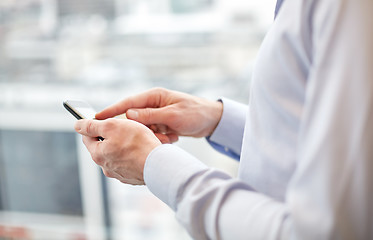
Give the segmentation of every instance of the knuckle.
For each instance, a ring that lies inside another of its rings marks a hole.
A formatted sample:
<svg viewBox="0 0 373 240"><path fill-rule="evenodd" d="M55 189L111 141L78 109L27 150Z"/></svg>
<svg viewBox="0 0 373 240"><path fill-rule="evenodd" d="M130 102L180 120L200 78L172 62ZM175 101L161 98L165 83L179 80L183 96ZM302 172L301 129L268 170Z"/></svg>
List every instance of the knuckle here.
<svg viewBox="0 0 373 240"><path fill-rule="evenodd" d="M110 178L114 178L114 175L112 171L104 169L102 169L105 176Z"/></svg>
<svg viewBox="0 0 373 240"><path fill-rule="evenodd" d="M95 125L94 127L93 121L88 121L86 125L86 132L89 133L93 132L95 129Z"/></svg>
<svg viewBox="0 0 373 240"><path fill-rule="evenodd" d="M112 130L115 126L114 119L109 119L105 120L105 121L103 125L103 131L106 132Z"/></svg>
<svg viewBox="0 0 373 240"><path fill-rule="evenodd" d="M163 93L167 91L168 90L162 87L155 87L150 90L151 91L157 93Z"/></svg>
<svg viewBox="0 0 373 240"><path fill-rule="evenodd" d="M141 119L146 122L150 121L152 118L153 113L152 113L151 109L146 108L146 109L143 110L140 114L140 119Z"/></svg>
<svg viewBox="0 0 373 240"><path fill-rule="evenodd" d="M159 124L157 126L157 132L164 134L167 133L168 129L169 128L165 125Z"/></svg>
<svg viewBox="0 0 373 240"><path fill-rule="evenodd" d="M152 95L154 95L159 96L160 99L164 99L165 97L169 95L169 90L165 88L160 87L156 87L151 90L150 91Z"/></svg>
<svg viewBox="0 0 373 240"><path fill-rule="evenodd" d="M116 129L117 129L119 121L118 119L109 119L105 120L105 121L102 126L102 131L105 132L111 132Z"/></svg>

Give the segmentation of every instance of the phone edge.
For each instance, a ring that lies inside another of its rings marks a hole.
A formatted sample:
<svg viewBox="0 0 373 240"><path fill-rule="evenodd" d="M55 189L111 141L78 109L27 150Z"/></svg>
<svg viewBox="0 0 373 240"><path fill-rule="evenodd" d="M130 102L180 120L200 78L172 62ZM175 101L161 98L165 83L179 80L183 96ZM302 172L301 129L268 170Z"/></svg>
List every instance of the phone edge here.
<svg viewBox="0 0 373 240"><path fill-rule="evenodd" d="M74 111L68 103L69 102L65 101L64 100L63 105L67 111L69 111L75 118L79 120L84 118L82 117Z"/></svg>

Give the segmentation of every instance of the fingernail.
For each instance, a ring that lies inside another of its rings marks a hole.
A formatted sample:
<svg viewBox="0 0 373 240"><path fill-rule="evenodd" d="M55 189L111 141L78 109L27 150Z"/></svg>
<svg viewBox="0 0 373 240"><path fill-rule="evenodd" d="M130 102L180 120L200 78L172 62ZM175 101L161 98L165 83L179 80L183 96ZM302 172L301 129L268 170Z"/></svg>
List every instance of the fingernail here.
<svg viewBox="0 0 373 240"><path fill-rule="evenodd" d="M128 118L135 120L138 118L138 112L133 110L128 110L126 114Z"/></svg>

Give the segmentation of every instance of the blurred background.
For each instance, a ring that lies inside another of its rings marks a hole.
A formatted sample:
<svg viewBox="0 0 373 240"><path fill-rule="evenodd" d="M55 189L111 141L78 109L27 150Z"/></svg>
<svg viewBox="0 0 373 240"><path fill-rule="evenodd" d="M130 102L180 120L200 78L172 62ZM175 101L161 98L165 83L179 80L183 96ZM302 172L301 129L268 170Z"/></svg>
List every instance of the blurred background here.
<svg viewBox="0 0 373 240"><path fill-rule="evenodd" d="M115 180L105 178L98 167L92 162L79 137L73 131L74 118L63 108L62 103L65 99L84 99L99 110L126 97L146 90L152 87L162 87L185 92L209 99L217 99L223 96L245 103L248 99L251 72L259 46L273 19L275 0L53 0L0 0L0 239L70 239L74 240L95 239L151 239L191 239L176 221L173 212L149 192L146 187L135 187L122 184ZM199 158L209 166L222 169L235 177L238 163L217 153L202 139L181 138L177 144Z"/></svg>

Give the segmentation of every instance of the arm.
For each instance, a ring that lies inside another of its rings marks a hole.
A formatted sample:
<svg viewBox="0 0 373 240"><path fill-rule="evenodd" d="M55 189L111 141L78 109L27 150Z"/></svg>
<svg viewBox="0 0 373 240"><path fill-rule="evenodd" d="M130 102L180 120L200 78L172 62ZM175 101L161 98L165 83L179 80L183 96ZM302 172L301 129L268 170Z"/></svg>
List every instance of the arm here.
<svg viewBox="0 0 373 240"><path fill-rule="evenodd" d="M100 123L86 120L78 121L76 128L78 132L86 136L88 148L96 161L107 169L119 170L111 176L126 176L126 173L135 176L142 176L144 156L148 156L144 170L145 181L151 191L175 210L178 218L193 236L200 239L371 239L373 235L372 221L373 211L371 204L373 200L373 146L373 67L373 28L368 25L372 22L373 1L367 0L341 0L332 5L331 1L316 1L315 10L312 19L314 48L313 61L314 65L309 76L298 147L299 151L298 164L287 190L286 203L278 202L253 190L245 183L230 178L219 171L208 169L194 158L177 147L170 145L160 145L148 129L128 121L123 122L106 120ZM118 151L110 143L112 137L120 147L123 141L133 147ZM95 125L105 126L108 122L113 125L106 130L95 131ZM94 136L102 136L106 139L100 144L95 143ZM129 136L139 138L140 142L125 141ZM125 137L118 133L119 128L124 131ZM132 166L139 167L127 168L128 162ZM147 140L146 146L140 143ZM115 131L108 131L115 126ZM366 28L359 28L365 24Z"/></svg>
<svg viewBox="0 0 373 240"><path fill-rule="evenodd" d="M299 142L298 165L289 185L285 204L277 202L253 190L245 183L231 179L223 173L201 167L183 171L183 175L171 176L162 171L162 178L155 179L154 173L161 171L160 165L172 165L175 159L183 161L187 154L173 146L161 146L148 157L144 173L148 188L174 209L179 220L196 239L371 239L373 235L373 209L371 205L373 201L373 79L373 29L368 23L372 22L373 3L369 1L351 1L345 0L333 5L328 1L319 1L314 10L315 14L312 19L314 28L314 64L309 76ZM161 185L167 187L159 193ZM171 187L165 184L172 181ZM188 157L190 163L194 158ZM172 153L167 158L166 153Z"/></svg>
<svg viewBox="0 0 373 240"><path fill-rule="evenodd" d="M166 144L158 147L148 156L144 170L144 180L151 192L167 204L176 212L176 216L179 221L188 231L194 239L278 239L280 234L287 236L287 229L284 222L288 213L285 205L277 202L262 194L256 192L248 185L238 180L233 179L223 172L208 168L188 153L173 145Z"/></svg>

